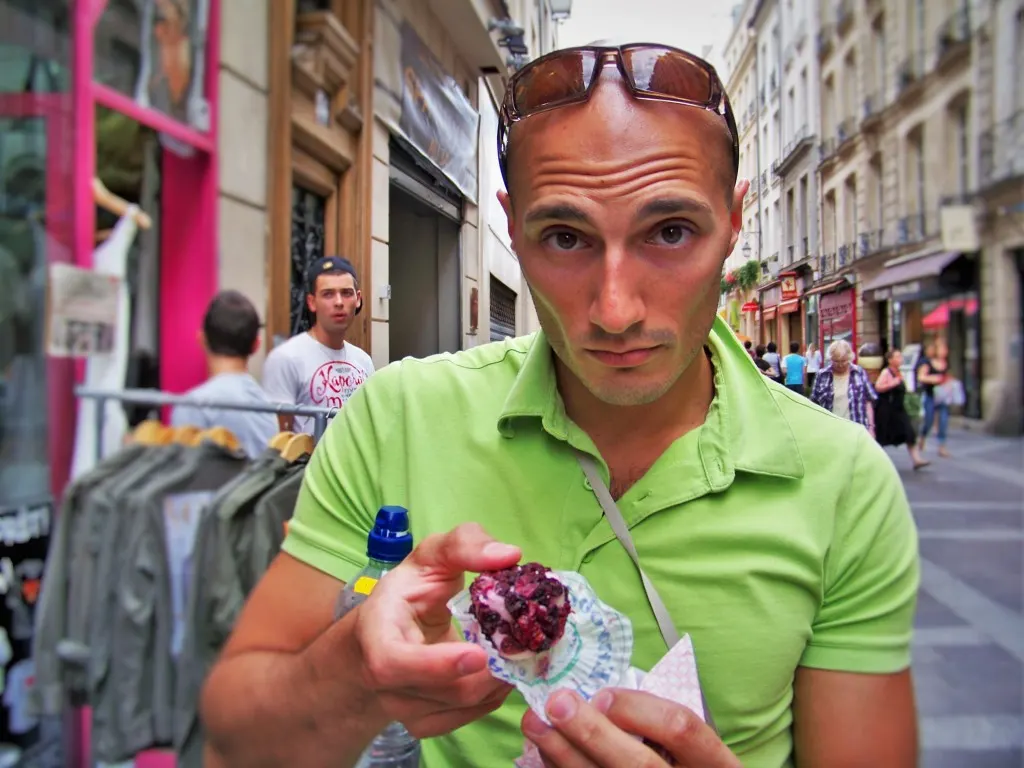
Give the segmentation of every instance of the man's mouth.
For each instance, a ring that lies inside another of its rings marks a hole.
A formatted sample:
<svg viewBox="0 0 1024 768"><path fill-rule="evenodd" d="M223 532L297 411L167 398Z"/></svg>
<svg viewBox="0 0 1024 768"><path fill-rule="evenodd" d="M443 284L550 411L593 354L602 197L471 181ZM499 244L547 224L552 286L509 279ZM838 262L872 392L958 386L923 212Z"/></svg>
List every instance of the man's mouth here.
<svg viewBox="0 0 1024 768"><path fill-rule="evenodd" d="M659 350L657 346L618 351L587 349L587 353L606 366L620 368L628 368L637 367L648 361Z"/></svg>

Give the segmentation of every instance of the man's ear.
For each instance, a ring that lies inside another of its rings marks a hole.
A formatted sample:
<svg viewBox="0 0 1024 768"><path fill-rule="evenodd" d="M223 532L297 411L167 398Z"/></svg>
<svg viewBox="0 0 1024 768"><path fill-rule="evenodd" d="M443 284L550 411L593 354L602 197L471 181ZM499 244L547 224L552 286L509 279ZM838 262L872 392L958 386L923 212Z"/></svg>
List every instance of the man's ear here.
<svg viewBox="0 0 1024 768"><path fill-rule="evenodd" d="M254 340L251 351L250 355L255 355L259 350L262 344L261 334L257 334L256 338Z"/></svg>
<svg viewBox="0 0 1024 768"><path fill-rule="evenodd" d="M307 308L311 313L315 315L316 310L315 299L315 295L308 293L306 295L306 304Z"/></svg>
<svg viewBox="0 0 1024 768"><path fill-rule="evenodd" d="M354 314L358 315L363 307L363 298L361 290L357 290L356 293L357 302Z"/></svg>
<svg viewBox="0 0 1024 768"><path fill-rule="evenodd" d="M727 253L732 253L743 227L743 207L744 199L749 189L751 184L750 180L743 179L737 182L733 194L730 215L730 225L731 229L730 242Z"/></svg>
<svg viewBox="0 0 1024 768"><path fill-rule="evenodd" d="M507 191L500 189L497 193L497 198L505 213L507 220L508 234L514 248L515 243L514 228L514 216L513 209L510 197Z"/></svg>
<svg viewBox="0 0 1024 768"><path fill-rule="evenodd" d="M196 338L197 342L201 348L205 351L207 348L205 333L201 330L197 331Z"/></svg>

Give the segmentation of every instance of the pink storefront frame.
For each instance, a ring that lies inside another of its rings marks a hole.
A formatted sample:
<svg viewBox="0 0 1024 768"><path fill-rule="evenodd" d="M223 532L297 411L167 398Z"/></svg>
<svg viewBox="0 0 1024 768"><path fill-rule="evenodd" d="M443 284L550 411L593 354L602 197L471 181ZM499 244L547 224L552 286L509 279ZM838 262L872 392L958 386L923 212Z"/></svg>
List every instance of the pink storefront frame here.
<svg viewBox="0 0 1024 768"><path fill-rule="evenodd" d="M72 173L73 205L73 250L75 263L86 268L92 265L96 221L91 182L96 172L95 109L99 106L109 108L196 149L192 157L183 158L164 151L162 164L160 266L160 386L166 391L183 392L205 378L205 359L195 340L207 304L218 288L217 227L218 187L217 156L220 37L220 0L209 0L204 91L210 107L210 130L202 134L162 113L139 106L130 97L94 81L95 29L108 0L73 0L73 33L72 90L75 146ZM69 765L85 768L90 765L89 713L83 711L70 740ZM51 460L58 494L68 476L69 452L51 442ZM173 752L154 750L137 756L136 768L172 768L175 763ZM69 396L66 376L64 387L51 387L51 397L57 406ZM68 434L64 441L65 446L74 442Z"/></svg>

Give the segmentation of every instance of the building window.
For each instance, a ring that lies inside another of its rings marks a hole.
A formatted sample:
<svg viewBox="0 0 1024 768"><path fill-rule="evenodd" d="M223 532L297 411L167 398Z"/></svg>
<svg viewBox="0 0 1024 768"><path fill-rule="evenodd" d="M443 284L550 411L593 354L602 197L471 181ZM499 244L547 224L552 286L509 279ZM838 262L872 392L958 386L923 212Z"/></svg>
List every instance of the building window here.
<svg viewBox="0 0 1024 768"><path fill-rule="evenodd" d="M492 275L490 281L490 306L489 310L490 322L490 341L499 341L516 335L516 293Z"/></svg>
<svg viewBox="0 0 1024 768"><path fill-rule="evenodd" d="M970 140L968 107L967 103L962 103L954 108L953 116L954 128L954 136L956 144L957 172L957 187L956 191L960 196L968 193L970 160Z"/></svg>
<svg viewBox="0 0 1024 768"><path fill-rule="evenodd" d="M298 186L292 186L291 254L290 319L290 336L309 330L313 319L306 306L306 276L310 263L325 256L325 234L326 198Z"/></svg>

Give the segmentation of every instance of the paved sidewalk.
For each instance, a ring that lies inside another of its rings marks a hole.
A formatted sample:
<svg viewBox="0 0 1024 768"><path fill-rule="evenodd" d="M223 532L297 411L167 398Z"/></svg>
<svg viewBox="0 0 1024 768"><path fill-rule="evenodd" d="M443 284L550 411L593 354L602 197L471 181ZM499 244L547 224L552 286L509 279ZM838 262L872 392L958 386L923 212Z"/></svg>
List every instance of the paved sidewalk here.
<svg viewBox="0 0 1024 768"><path fill-rule="evenodd" d="M1024 438L998 438L971 432L954 432L949 439L953 459L939 459L933 439L926 453L933 465L915 473L905 449L888 449L902 476L919 529L922 564L922 583L917 615L913 666L921 721L922 768L1022 768L1024 764Z"/></svg>

